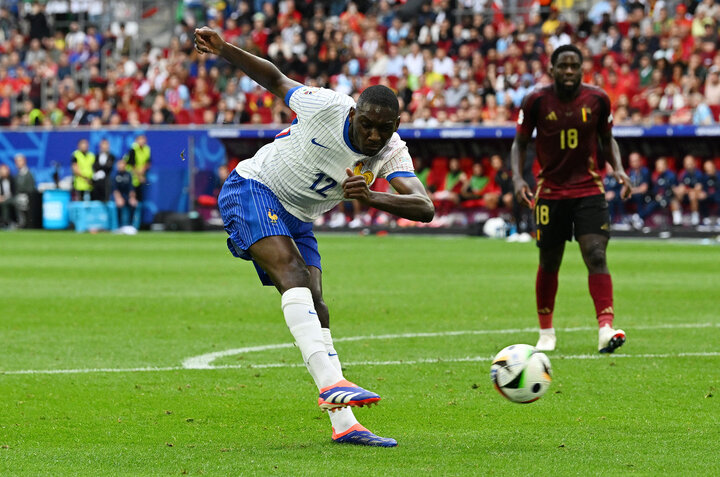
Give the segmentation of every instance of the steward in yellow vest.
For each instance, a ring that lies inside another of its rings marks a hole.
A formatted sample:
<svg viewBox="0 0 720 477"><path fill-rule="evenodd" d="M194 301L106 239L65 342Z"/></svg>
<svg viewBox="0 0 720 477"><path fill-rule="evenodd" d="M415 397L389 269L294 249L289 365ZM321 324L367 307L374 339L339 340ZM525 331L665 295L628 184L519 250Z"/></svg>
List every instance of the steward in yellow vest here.
<svg viewBox="0 0 720 477"><path fill-rule="evenodd" d="M137 200L142 202L142 186L147 183L146 174L151 165L151 152L150 148L147 144L146 135L139 135L136 139L126 157L128 169L131 173L133 178L133 185L136 190Z"/></svg>
<svg viewBox="0 0 720 477"><path fill-rule="evenodd" d="M95 161L95 155L89 151L89 144L87 139L81 139L78 143L78 149L73 152L72 157L73 185L76 200L81 200L84 193L92 191L93 165Z"/></svg>

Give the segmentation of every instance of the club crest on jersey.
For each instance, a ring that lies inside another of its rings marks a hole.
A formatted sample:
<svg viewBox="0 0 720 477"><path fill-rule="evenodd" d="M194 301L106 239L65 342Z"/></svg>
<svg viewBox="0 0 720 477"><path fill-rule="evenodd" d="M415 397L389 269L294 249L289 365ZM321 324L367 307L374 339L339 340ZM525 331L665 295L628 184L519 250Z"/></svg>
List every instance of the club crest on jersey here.
<svg viewBox="0 0 720 477"><path fill-rule="evenodd" d="M552 111L544 118L547 120L553 121L557 121L558 119L556 113L553 111Z"/></svg>
<svg viewBox="0 0 720 477"><path fill-rule="evenodd" d="M590 120L591 114L591 109L585 106L581 108L581 111L583 122L587 122Z"/></svg>
<svg viewBox="0 0 720 477"><path fill-rule="evenodd" d="M270 223L273 224L277 224L278 219L278 215L277 214L274 210L269 208L268 211L267 215L270 220Z"/></svg>
<svg viewBox="0 0 720 477"><path fill-rule="evenodd" d="M366 184L369 185L373 182L374 176L374 174L370 171L362 172L362 168L364 167L364 163L361 161L356 164L356 165L353 171L354 175L362 175L365 179Z"/></svg>

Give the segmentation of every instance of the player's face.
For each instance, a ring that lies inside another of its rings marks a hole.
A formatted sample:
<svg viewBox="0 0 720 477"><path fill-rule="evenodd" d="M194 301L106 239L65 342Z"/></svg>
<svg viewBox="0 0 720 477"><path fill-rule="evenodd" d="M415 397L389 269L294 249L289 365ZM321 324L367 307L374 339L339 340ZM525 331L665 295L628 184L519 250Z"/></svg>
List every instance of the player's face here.
<svg viewBox="0 0 720 477"><path fill-rule="evenodd" d="M557 59L555 64L551 68L551 72L554 79L557 90L562 92L569 93L575 92L580 85L582 74L580 58L576 53L569 51L560 54Z"/></svg>
<svg viewBox="0 0 720 477"><path fill-rule="evenodd" d="M350 118L352 129L352 141L354 145L359 151L368 156L374 156L385 146L399 125L399 119L390 108L366 103L350 112Z"/></svg>

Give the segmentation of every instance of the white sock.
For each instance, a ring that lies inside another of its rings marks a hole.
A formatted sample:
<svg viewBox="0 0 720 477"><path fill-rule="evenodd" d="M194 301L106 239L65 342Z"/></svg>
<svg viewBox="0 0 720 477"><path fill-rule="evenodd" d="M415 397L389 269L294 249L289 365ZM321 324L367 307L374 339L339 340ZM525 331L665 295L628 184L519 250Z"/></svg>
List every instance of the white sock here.
<svg viewBox="0 0 720 477"><path fill-rule="evenodd" d="M682 221L682 213L678 210L672 212L673 221L674 225L679 225Z"/></svg>
<svg viewBox="0 0 720 477"><path fill-rule="evenodd" d="M334 432L338 434L345 432L358 422L350 406L333 412L329 411L328 412ZM330 361L338 372L342 374L342 370L338 355L334 348L330 330L326 328L321 328L323 339Z"/></svg>
<svg viewBox="0 0 720 477"><path fill-rule="evenodd" d="M540 329L540 335L542 336L544 335L555 336L555 332L554 328L549 328L545 329Z"/></svg>
<svg viewBox="0 0 720 477"><path fill-rule="evenodd" d="M315 310L311 292L308 288L296 287L287 290L282 296L282 308L287 326L295 339L296 343L302 353L303 359L318 389L334 384L342 379L342 374L338 372L330 361L324 342L319 321Z"/></svg>
<svg viewBox="0 0 720 477"><path fill-rule="evenodd" d="M336 370L342 374L342 369L341 364L339 360L337 352L334 347L331 335L330 329L326 328L321 328L322 335L323 337L323 341L331 363L332 363Z"/></svg>

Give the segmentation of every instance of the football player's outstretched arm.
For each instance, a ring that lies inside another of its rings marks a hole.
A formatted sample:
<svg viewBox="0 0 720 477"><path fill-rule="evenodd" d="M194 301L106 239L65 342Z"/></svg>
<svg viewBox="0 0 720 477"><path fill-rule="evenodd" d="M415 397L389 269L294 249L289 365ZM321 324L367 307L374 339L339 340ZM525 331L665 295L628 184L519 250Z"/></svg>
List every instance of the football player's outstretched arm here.
<svg viewBox="0 0 720 477"><path fill-rule="evenodd" d="M203 27L194 31L195 43L196 50L201 53L209 53L221 56L229 62L238 67L251 78L264 88L283 100L287 92L294 87L302 85L286 76L274 65L270 62L247 52L229 43L225 42L217 32L208 27Z"/></svg>
<svg viewBox="0 0 720 477"><path fill-rule="evenodd" d="M435 211L433 204L428 196L422 183L417 177L395 177L389 182L399 194L384 193L370 190L363 176L354 174L352 170L346 169L348 176L343 185L345 199L355 199L364 204L406 219L424 222L429 222L433 219Z"/></svg>

